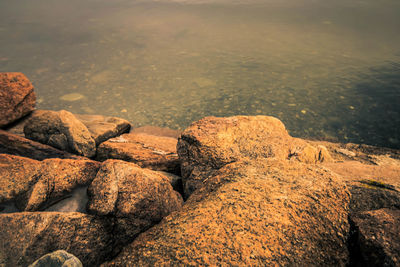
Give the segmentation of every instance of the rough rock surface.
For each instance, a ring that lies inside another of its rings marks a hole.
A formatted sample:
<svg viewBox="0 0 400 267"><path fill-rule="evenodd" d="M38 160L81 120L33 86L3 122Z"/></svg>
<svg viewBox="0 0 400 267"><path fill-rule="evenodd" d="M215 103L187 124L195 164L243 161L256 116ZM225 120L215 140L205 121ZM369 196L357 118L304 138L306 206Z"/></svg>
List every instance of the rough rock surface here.
<svg viewBox="0 0 400 267"><path fill-rule="evenodd" d="M82 159L84 158L55 148L51 146L40 143L2 130L0 130L0 153L12 154L15 155L32 158L32 159L41 160L49 158L61 158L78 159Z"/></svg>
<svg viewBox="0 0 400 267"><path fill-rule="evenodd" d="M0 154L0 203L11 201L15 201L16 206L21 210L30 211L41 210L49 206L53 203L68 196L72 191L76 187L89 184L94 178L100 166L99 162L88 160L56 159L49 159L42 161L38 161L26 158L4 154Z"/></svg>
<svg viewBox="0 0 400 267"><path fill-rule="evenodd" d="M400 209L381 209L378 210L363 212L351 215L351 220L354 224L356 235L355 246L358 251L360 257L355 265L358 266L400 266Z"/></svg>
<svg viewBox="0 0 400 267"><path fill-rule="evenodd" d="M348 255L346 241L349 229L348 219L349 193L342 182L340 177L317 165L307 165L293 161L275 161L262 159L257 161L230 164L219 170L217 175L208 179L202 188L193 193L180 211L170 214L159 224L139 236L114 259L102 266L183 266L188 265L213 266L217 265L228 266L345 266Z"/></svg>
<svg viewBox="0 0 400 267"><path fill-rule="evenodd" d="M51 253L45 255L40 258L30 265L28 266L31 267L83 267L82 263L81 262L78 258L64 250L58 250Z"/></svg>
<svg viewBox="0 0 400 267"><path fill-rule="evenodd" d="M99 146L97 150L97 159L102 161L108 159L118 159L135 163L141 167L170 172L180 174L179 160L176 151L177 139L168 137L157 136L140 133L130 133L128 134L124 134L116 138L110 139Z"/></svg>
<svg viewBox="0 0 400 267"><path fill-rule="evenodd" d="M335 162L323 163L323 166L336 173L342 176L349 188L352 196L350 208L352 212L374 210L384 208L400 208L400 150L396 150L385 148L374 147L365 145L347 144L341 144L322 142L322 144L328 148L330 155L334 158Z"/></svg>
<svg viewBox="0 0 400 267"><path fill-rule="evenodd" d="M80 213L35 212L20 212L22 213L0 214L0 225L5 227L0 227L0 266L27 266L43 255L59 249L65 250L79 258L85 266L97 266L102 262L110 258L112 253L113 237L111 233L113 228L104 220L99 220L93 216Z"/></svg>
<svg viewBox="0 0 400 267"><path fill-rule="evenodd" d="M179 139L177 147L181 166L185 195L188 196L194 191L202 186L203 181L213 174L214 171L230 163L245 159L252 160L263 158L266 159L278 159L282 160L289 159L310 163L315 163L319 161L323 161L327 156L323 156L326 151L313 147L304 141L300 139L293 138L289 135L281 121L273 117L263 116L236 116L227 118L207 117L194 123L184 131Z"/></svg>
<svg viewBox="0 0 400 267"><path fill-rule="evenodd" d="M97 115L89 115L75 114L75 117L83 123L87 128L91 134L97 145L109 139L120 135L124 133L129 132L131 125L128 121L120 118Z"/></svg>
<svg viewBox="0 0 400 267"><path fill-rule="evenodd" d="M103 164L88 189L89 202L88 203L88 211L94 214L104 216L112 216L117 219L117 227L121 228L116 231L122 234L121 238L130 239L161 220L164 217L173 211L179 210L183 202L181 196L177 192L173 190L168 178L158 172L147 169L143 169L132 163L116 160L107 160Z"/></svg>
<svg viewBox="0 0 400 267"><path fill-rule="evenodd" d="M89 131L84 124L77 119L72 113L62 110L58 112L54 111L49 111L41 110L34 113L24 127L25 136L30 139L46 144L50 145L59 149L68 151L82 156L91 157L95 155L96 151L96 144Z"/></svg>
<svg viewBox="0 0 400 267"><path fill-rule="evenodd" d="M4 154L0 154L0 203L2 203L13 200L22 193L27 191L37 182L38 178L36 175L40 168L40 162L35 160L30 159L21 157Z"/></svg>
<svg viewBox="0 0 400 267"><path fill-rule="evenodd" d="M20 73L4 72L0 74L0 127L3 127L7 125L24 116L34 110L36 102L36 96L34 92L34 89L31 83L24 74Z"/></svg>

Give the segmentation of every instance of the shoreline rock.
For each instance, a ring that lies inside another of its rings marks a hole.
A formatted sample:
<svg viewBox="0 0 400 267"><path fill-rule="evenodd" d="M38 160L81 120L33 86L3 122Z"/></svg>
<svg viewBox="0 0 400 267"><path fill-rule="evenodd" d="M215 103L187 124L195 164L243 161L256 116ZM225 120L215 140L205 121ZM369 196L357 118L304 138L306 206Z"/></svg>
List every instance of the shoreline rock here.
<svg viewBox="0 0 400 267"><path fill-rule="evenodd" d="M110 139L100 145L97 149L97 160L103 161L109 159L118 159L134 163L144 168L148 168L153 170L170 172L179 175L180 173L180 164L176 150L177 139L169 137L151 135L143 133L131 133L120 135L119 137Z"/></svg>
<svg viewBox="0 0 400 267"><path fill-rule="evenodd" d="M21 77L4 83L12 90L20 90L15 98L27 93L27 98L18 103L29 108L15 113L16 122L6 125L7 132L0 130L0 153L0 177L0 245L0 265L15 266L27 266L44 255L58 249L63 249L77 256L85 266L168 265L360 265L398 265L400 192L400 150L377 148L365 145L343 144L306 140L290 136L282 122L275 118L266 116L238 116L225 118L207 117L193 123L183 132L151 126L130 129L131 123L119 118L91 115L78 115L65 111L35 111L31 113L34 93L25 77ZM64 151L19 136L23 127L29 137L59 148ZM36 212L18 212L17 208L24 210L31 210ZM6 98L0 95L0 103ZM183 202L181 193L187 201Z"/></svg>
<svg viewBox="0 0 400 267"><path fill-rule="evenodd" d="M25 136L29 139L50 145L61 150L65 150L82 156L93 157L96 153L96 144L91 134L84 124L80 121L70 112L63 110L58 112L41 110L34 113L25 124L24 129Z"/></svg>
<svg viewBox="0 0 400 267"><path fill-rule="evenodd" d="M0 129L11 123L28 114L34 110L36 103L36 96L33 87L31 83L24 74L16 72L0 72Z"/></svg>

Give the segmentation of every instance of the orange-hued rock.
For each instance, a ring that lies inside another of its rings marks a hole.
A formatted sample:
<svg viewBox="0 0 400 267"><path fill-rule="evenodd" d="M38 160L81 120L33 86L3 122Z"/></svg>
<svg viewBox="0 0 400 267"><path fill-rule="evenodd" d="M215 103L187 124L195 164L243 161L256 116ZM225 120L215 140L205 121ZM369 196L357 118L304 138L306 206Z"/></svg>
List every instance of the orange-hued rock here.
<svg viewBox="0 0 400 267"><path fill-rule="evenodd" d="M6 131L0 130L0 153L4 153L26 157L38 160L41 160L49 158L62 158L79 159L83 159L83 157L72 154L55 148L51 146L40 143Z"/></svg>
<svg viewBox="0 0 400 267"><path fill-rule="evenodd" d="M348 255L346 241L349 230L349 225L347 219L350 196L340 177L317 165L306 165L298 162L269 160L262 159L249 162L240 162L229 164L217 171L217 175L207 180L202 188L193 193L180 211L170 214L160 223L139 236L114 259L103 266L207 266L297 266L345 266Z"/></svg>
<svg viewBox="0 0 400 267"><path fill-rule="evenodd" d="M124 134L116 138L110 139L99 146L97 150L97 159L102 161L108 159L118 159L135 163L143 168L147 168L175 173L179 173L179 163L178 156L176 151L177 139L174 138L150 135L142 133L131 133L127 134Z"/></svg>
<svg viewBox="0 0 400 267"><path fill-rule="evenodd" d="M28 191L37 181L39 177L35 174L40 170L40 162L35 160L30 159L21 157L4 154L0 154L0 203L2 203L13 200L19 195L24 192Z"/></svg>
<svg viewBox="0 0 400 267"><path fill-rule="evenodd" d="M236 116L227 118L207 117L194 123L183 132L178 142L177 148L181 165L182 174L184 185L185 196L189 196L194 191L202 186L203 181L212 175L214 171L230 163L245 159L249 160L262 159L295 160L310 163L315 163L327 159L326 152L321 148L315 148L308 144L303 140L291 137L288 133L281 121L273 117L265 116Z"/></svg>
<svg viewBox="0 0 400 267"><path fill-rule="evenodd" d="M80 121L70 112L64 110L58 111L38 110L29 118L24 127L25 136L30 139L70 152L87 157L91 157L95 155L96 151L96 144L91 134L84 124Z"/></svg>
<svg viewBox="0 0 400 267"><path fill-rule="evenodd" d="M113 245L115 241L112 234L112 225L103 219L101 220L93 216L80 213L36 212L23 212L19 213L0 214L0 257L0 264L3 266L27 266L45 254L61 249L73 254L81 260L84 266L97 266L102 262L108 259L112 256Z"/></svg>
<svg viewBox="0 0 400 267"><path fill-rule="evenodd" d="M354 230L356 233L354 243L354 250L359 252L359 258L356 266L400 266L400 209L381 209L377 210L357 213L351 216L351 220L354 225Z"/></svg>
<svg viewBox="0 0 400 267"><path fill-rule="evenodd" d="M3 127L26 115L34 110L36 102L36 96L33 87L31 83L24 74L15 72L0 72L0 127Z"/></svg>
<svg viewBox="0 0 400 267"><path fill-rule="evenodd" d="M15 201L16 206L21 210L30 211L42 210L56 201L66 197L75 188L81 185L87 185L93 180L100 166L99 162L88 160L58 159L49 159L42 161L38 161L26 158L4 154L0 154L0 203L11 201Z"/></svg>
<svg viewBox="0 0 400 267"><path fill-rule="evenodd" d="M111 117L99 115L91 115L75 114L75 117L83 123L87 128L91 134L97 145L98 145L105 141L109 139L120 135L124 133L129 132L131 125L128 121L120 118L115 117Z"/></svg>
<svg viewBox="0 0 400 267"><path fill-rule="evenodd" d="M172 187L168 178L159 172L141 168L135 164L118 160L107 160L103 164L88 189L89 202L88 203L88 211L99 216L113 216L117 221L116 229L121 235L121 239L125 239L130 241L133 237L147 229L159 221L168 214L181 208L183 201L181 197Z"/></svg>

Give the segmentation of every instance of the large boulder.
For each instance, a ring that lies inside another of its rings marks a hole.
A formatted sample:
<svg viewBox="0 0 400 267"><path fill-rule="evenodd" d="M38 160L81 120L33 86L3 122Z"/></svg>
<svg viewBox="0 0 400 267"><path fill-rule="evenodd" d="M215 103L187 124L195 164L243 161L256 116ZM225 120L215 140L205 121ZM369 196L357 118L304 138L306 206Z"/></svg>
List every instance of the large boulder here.
<svg viewBox="0 0 400 267"><path fill-rule="evenodd" d="M100 166L99 162L88 160L56 159L49 159L42 161L38 161L26 158L4 154L0 154L0 204L5 202L14 201L17 207L21 210L30 211L43 210L61 199L68 197L74 188L84 185L88 185L94 178Z"/></svg>
<svg viewBox="0 0 400 267"><path fill-rule="evenodd" d="M281 121L273 117L265 116L236 116L227 118L207 117L194 123L183 132L178 142L177 149L181 163L182 176L184 184L185 196L189 196L192 192L201 187L204 180L213 175L215 171L230 163L242 160L269 159L276 159L283 160L290 159L310 163L316 163L322 161L326 158L326 150L322 151L322 148L315 148L304 141L290 136Z"/></svg>
<svg viewBox="0 0 400 267"><path fill-rule="evenodd" d="M32 159L41 160L49 158L63 158L78 159L82 159L83 157L72 154L55 148L51 146L40 143L6 131L0 130L0 153L12 154L15 155L32 158Z"/></svg>
<svg viewBox="0 0 400 267"><path fill-rule="evenodd" d="M139 236L114 259L103 266L231 266L344 266L348 260L347 238L350 227L347 220L350 196L340 177L317 165L307 165L293 161L281 161L260 159L250 162L240 162L229 164L217 171L216 175L205 181L204 186L192 194L180 211L171 214L162 220L162 222Z"/></svg>
<svg viewBox="0 0 400 267"><path fill-rule="evenodd" d="M354 251L359 253L355 266L400 266L400 209L379 209L381 210L368 211L352 214L351 219L354 226L355 238L353 246Z"/></svg>
<svg viewBox="0 0 400 267"><path fill-rule="evenodd" d="M143 169L132 163L116 160L107 160L103 164L88 189L89 202L88 203L88 211L99 216L111 216L115 218L117 222L116 229L121 234L121 238L130 241L133 237L147 229L159 221L168 214L181 208L183 201L181 197L172 187L168 178L160 173L147 169Z"/></svg>
<svg viewBox="0 0 400 267"><path fill-rule="evenodd" d="M120 135L124 133L129 132L131 125L128 121L120 118L115 117L111 117L99 115L89 115L75 114L75 117L83 123L87 128L91 134L97 145L98 145L105 141L109 139Z"/></svg>
<svg viewBox="0 0 400 267"><path fill-rule="evenodd" d="M0 74L0 127L3 127L26 115L34 110L36 102L36 96L33 87L31 83L23 73L4 72Z"/></svg>
<svg viewBox="0 0 400 267"><path fill-rule="evenodd" d="M88 157L93 157L96 153L96 144L91 134L84 124L80 121L70 112L63 110L58 112L54 111L38 110L40 111L35 112L25 124L24 129L25 136L30 139L64 150L80 155Z"/></svg>
<svg viewBox="0 0 400 267"><path fill-rule="evenodd" d="M21 213L0 214L0 254L0 266L27 266L43 255L59 249L66 250L80 259L84 266L97 266L102 262L112 257L113 245L115 241L112 234L112 225L103 219L101 220L93 216L80 213L35 212L23 212Z"/></svg>
<svg viewBox="0 0 400 267"><path fill-rule="evenodd" d="M132 162L144 168L149 168L155 170L165 171L177 174L180 173L179 161L178 156L176 151L177 139L169 137L150 135L143 133L131 133L127 134L124 134L116 138L113 138L101 144L97 149L97 159L102 161L108 159L117 159Z"/></svg>
<svg viewBox="0 0 400 267"><path fill-rule="evenodd" d="M81 262L78 258L64 250L58 250L51 253L49 253L43 256L27 267L83 267L82 263Z"/></svg>

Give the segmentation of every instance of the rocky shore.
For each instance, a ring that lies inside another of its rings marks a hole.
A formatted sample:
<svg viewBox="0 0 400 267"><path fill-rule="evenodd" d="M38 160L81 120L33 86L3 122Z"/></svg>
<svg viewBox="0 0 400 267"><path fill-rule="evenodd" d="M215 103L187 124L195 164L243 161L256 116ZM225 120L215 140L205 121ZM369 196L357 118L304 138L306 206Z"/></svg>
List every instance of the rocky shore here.
<svg viewBox="0 0 400 267"><path fill-rule="evenodd" d="M150 126L136 128L134 124L121 118L76 114L66 111L35 110L35 91L29 80L21 73L0 73L0 266L87 266L215 266L333 266L400 266L400 150L355 144L343 144L300 139L290 136L280 120L267 116L237 116L225 118L207 117L193 123L183 132Z"/></svg>

